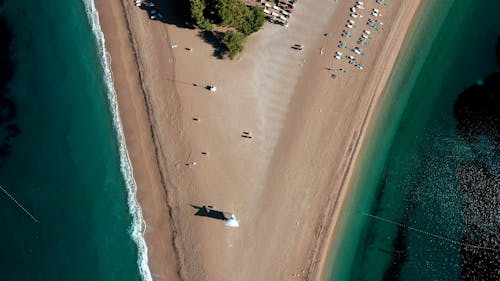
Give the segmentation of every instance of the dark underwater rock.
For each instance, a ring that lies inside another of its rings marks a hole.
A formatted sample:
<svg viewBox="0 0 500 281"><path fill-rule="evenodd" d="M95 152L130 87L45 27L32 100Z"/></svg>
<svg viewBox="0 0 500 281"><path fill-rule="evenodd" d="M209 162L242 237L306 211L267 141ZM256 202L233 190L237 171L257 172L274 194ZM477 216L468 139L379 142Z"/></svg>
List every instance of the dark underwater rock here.
<svg viewBox="0 0 500 281"><path fill-rule="evenodd" d="M8 85L13 76L14 70L14 65L11 59L11 54L12 34L6 20L0 16L0 36L3 42L0 46L0 127L0 168L11 152L12 142L16 136L21 132L15 121L16 111L16 106L8 92Z"/></svg>
<svg viewBox="0 0 500 281"><path fill-rule="evenodd" d="M487 166L483 159L478 159L473 163L464 163L457 169L457 177L459 181L459 186L464 202L464 217L465 229L461 240L463 244L460 249L463 260L461 274L461 280L500 280L500 170ZM456 130L459 136L472 145L481 138L487 139L494 147L495 152L500 154L500 73L494 72L484 80L468 88L460 94L454 106L454 114L458 122ZM500 36L497 40L496 52L497 62L500 67Z"/></svg>

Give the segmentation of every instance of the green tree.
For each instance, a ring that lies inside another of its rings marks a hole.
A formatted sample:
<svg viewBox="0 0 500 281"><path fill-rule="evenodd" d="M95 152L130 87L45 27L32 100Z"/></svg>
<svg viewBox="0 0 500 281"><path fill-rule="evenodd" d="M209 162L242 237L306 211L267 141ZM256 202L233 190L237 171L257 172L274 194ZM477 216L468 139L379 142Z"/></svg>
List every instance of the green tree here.
<svg viewBox="0 0 500 281"><path fill-rule="evenodd" d="M247 7L242 0L190 0L190 11L193 24L203 30L213 30L211 19L220 26L229 27L237 31L229 31L224 34L222 41L229 51L228 58L233 59L243 50L243 46L247 36L259 30L263 25L265 21L265 15L261 7Z"/></svg>
<svg viewBox="0 0 500 281"><path fill-rule="evenodd" d="M205 0L190 0L190 5L191 17L195 25L199 27L200 29L205 30L212 30L212 25L209 20L204 17L204 11L206 7L206 5Z"/></svg>
<svg viewBox="0 0 500 281"><path fill-rule="evenodd" d="M264 25L265 19L265 15L262 8L260 7L252 7L251 9L251 13L252 17L248 20L251 22L251 30L253 32L251 33L256 32Z"/></svg>
<svg viewBox="0 0 500 281"><path fill-rule="evenodd" d="M232 31L227 31L224 36L222 41L226 46L228 50L228 55L230 59L234 59L239 53L243 51L243 46L245 42L246 38L246 36L240 33Z"/></svg>
<svg viewBox="0 0 500 281"><path fill-rule="evenodd" d="M240 23L240 21L244 16L246 11L246 7L241 0L219 0L216 6L218 16L221 20L220 25L225 26L231 26L237 28Z"/></svg>
<svg viewBox="0 0 500 281"><path fill-rule="evenodd" d="M217 14L221 20L220 25L225 26L233 27L244 34L248 35L259 30L263 26L265 18L264 13L262 8L258 7L253 7L249 8L240 0L219 0L216 6Z"/></svg>

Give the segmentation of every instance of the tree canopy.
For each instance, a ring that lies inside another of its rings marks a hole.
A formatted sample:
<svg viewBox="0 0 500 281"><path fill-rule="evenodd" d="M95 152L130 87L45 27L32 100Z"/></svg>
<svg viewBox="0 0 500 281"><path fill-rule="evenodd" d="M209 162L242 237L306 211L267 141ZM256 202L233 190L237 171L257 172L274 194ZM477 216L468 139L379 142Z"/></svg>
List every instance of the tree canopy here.
<svg viewBox="0 0 500 281"><path fill-rule="evenodd" d="M230 59L234 59L239 53L243 51L244 45L246 38L246 36L240 33L232 31L227 31L224 36L222 42L227 46L228 50L228 55Z"/></svg>
<svg viewBox="0 0 500 281"><path fill-rule="evenodd" d="M206 8L206 5L205 0L190 0L190 7L191 17L195 25L199 27L200 29L205 30L212 30L212 25L208 19L204 17L204 12Z"/></svg>
<svg viewBox="0 0 500 281"><path fill-rule="evenodd" d="M217 14L221 20L220 25L223 26L233 27L234 28L246 35L250 35L250 34L259 30L263 26L265 18L262 8L258 7L248 7L240 0L219 0L216 6Z"/></svg>
<svg viewBox="0 0 500 281"><path fill-rule="evenodd" d="M223 37L222 41L229 50L229 58L232 59L243 50L243 45L247 36L259 30L264 25L265 15L261 7L247 7L242 0L190 0L191 17L194 25L203 30L212 30L214 24L224 27L228 27L235 30L227 31Z"/></svg>

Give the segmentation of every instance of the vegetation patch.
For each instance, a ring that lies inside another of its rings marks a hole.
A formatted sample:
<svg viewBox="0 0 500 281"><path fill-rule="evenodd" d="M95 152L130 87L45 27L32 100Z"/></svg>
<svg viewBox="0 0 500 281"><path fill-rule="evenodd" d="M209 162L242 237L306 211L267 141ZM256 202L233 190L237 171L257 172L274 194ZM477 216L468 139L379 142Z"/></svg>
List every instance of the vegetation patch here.
<svg viewBox="0 0 500 281"><path fill-rule="evenodd" d="M243 51L244 42L249 35L259 30L263 25L265 20L265 16L262 8L254 6L249 7L244 4L242 0L190 0L191 25L199 28L203 31L211 31L223 32L224 36L218 36L223 44L227 48L226 53L230 59L234 59L237 55Z"/></svg>
<svg viewBox="0 0 500 281"><path fill-rule="evenodd" d="M246 38L246 36L240 33L232 31L227 31L224 35L222 42L223 42L228 49L229 51L228 55L230 59L234 59L239 53L243 51Z"/></svg>

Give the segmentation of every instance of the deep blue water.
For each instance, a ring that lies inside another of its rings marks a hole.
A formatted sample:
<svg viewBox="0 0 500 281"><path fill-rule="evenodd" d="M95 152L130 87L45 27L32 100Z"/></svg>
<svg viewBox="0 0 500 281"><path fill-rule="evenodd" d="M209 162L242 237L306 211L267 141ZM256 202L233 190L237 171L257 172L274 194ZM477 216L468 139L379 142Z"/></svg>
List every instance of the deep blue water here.
<svg viewBox="0 0 500 281"><path fill-rule="evenodd" d="M4 194L0 192L0 240L2 244L0 255L0 280L141 280L137 264L137 247L129 235L132 221L127 204L127 191L121 170L118 147L95 39L82 1L64 1L4 0L0 8L1 15L11 36L8 57L12 64L12 75L2 92L2 116L0 124L2 143L0 163L0 184L37 218L37 224L19 208ZM15 110L5 108L13 103ZM4 63L1 68L7 69L8 64ZM6 40L8 36L4 31L2 35Z"/></svg>

